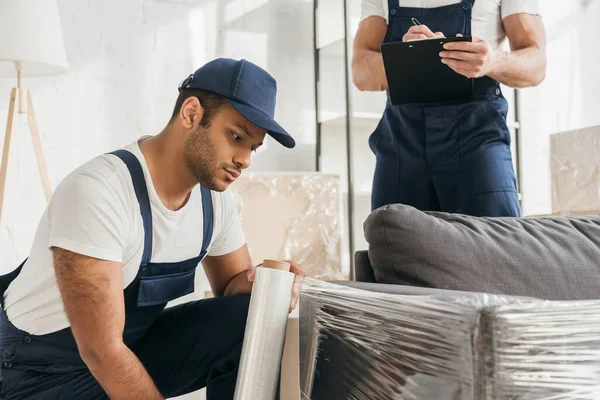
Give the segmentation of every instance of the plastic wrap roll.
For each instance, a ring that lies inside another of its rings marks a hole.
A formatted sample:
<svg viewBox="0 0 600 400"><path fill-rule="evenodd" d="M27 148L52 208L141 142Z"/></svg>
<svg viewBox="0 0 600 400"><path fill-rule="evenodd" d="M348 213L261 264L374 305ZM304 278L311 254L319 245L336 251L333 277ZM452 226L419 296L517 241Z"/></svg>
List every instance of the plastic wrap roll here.
<svg viewBox="0 0 600 400"><path fill-rule="evenodd" d="M280 373L281 363L294 278L294 274L289 271L290 267L288 263L271 260L265 260L263 266L256 269L256 276L252 292L234 398L236 400L270 400L275 399Z"/></svg>

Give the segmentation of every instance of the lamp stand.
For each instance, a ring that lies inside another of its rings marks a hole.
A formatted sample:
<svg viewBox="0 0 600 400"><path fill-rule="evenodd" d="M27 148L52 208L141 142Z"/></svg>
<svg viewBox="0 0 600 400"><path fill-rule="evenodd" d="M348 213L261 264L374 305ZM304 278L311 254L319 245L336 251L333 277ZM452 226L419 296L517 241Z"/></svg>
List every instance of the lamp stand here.
<svg viewBox="0 0 600 400"><path fill-rule="evenodd" d="M16 100L18 100L18 110L19 114L27 113L27 120L32 139L40 175L45 195L46 201L50 199L52 192L41 143L39 132L32 100L29 90L24 90L21 85L21 73L19 69L17 75L18 87L12 89L10 97L9 108L2 157L0 167L0 219L1 221L6 183L7 170L10 151L11 138L15 107ZM25 108L25 102L27 103Z"/></svg>

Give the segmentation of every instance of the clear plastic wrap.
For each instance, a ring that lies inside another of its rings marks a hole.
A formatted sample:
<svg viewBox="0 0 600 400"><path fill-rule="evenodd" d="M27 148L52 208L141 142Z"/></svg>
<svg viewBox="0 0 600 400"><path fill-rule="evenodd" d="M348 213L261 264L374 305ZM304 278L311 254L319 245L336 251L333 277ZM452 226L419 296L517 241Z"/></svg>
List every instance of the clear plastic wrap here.
<svg viewBox="0 0 600 400"><path fill-rule="evenodd" d="M518 302L497 307L492 310L489 319L488 331L484 332L490 342L487 350L492 357L488 370L493 383L492 398L521 399L600 399L600 300L571 302L546 302L536 301Z"/></svg>
<svg viewBox="0 0 600 400"><path fill-rule="evenodd" d="M300 318L301 387L303 399L322 400L381 400L385 399L408 400L600 400L600 301L552 302L526 298L409 288L406 292L402 286L385 285L399 294L389 294L335 285L308 279L301 289Z"/></svg>
<svg viewBox="0 0 600 400"><path fill-rule="evenodd" d="M600 126L591 127L552 135L550 139L550 159L552 190L552 209L554 214L562 214L573 215L573 213L581 214L586 210L590 214L600 213Z"/></svg>
<svg viewBox="0 0 600 400"><path fill-rule="evenodd" d="M308 276L324 279L343 279L341 264L341 232L342 215L339 177L335 175L308 172L306 173L251 173L240 177L231 187L238 205L238 210L253 262L256 265L266 258L272 258L284 260L292 259L302 265Z"/></svg>

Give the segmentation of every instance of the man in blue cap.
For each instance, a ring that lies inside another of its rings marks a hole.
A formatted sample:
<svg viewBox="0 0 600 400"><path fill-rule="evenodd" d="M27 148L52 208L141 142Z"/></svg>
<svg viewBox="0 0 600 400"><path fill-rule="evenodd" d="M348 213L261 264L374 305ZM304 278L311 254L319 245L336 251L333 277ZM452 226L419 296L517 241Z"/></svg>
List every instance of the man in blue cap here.
<svg viewBox="0 0 600 400"><path fill-rule="evenodd" d="M254 272L232 196L224 190L249 166L252 152L262 145L266 133L288 148L294 147L294 140L275 120L276 82L267 72L245 60L217 59L202 67L183 81L171 120L157 136L140 138L125 148L94 158L71 173L57 188L38 228L29 258L11 273L1 277L0 348L3 396L7 399L161 399L185 394L206 386L209 400L233 398ZM195 269L201 261L215 297L166 308L167 302L193 292ZM303 275L301 267L291 260L292 270L298 278ZM290 307L294 309L297 299L297 278Z"/></svg>

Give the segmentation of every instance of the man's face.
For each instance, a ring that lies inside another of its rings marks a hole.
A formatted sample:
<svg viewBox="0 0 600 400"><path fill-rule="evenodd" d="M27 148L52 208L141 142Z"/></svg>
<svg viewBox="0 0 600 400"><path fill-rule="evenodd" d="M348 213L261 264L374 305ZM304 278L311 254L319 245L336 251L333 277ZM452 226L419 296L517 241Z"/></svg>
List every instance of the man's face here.
<svg viewBox="0 0 600 400"><path fill-rule="evenodd" d="M261 146L266 134L265 130L254 125L244 118L237 110L227 103L219 109L208 124L199 124L197 129L190 134L185 145L185 156L188 166L200 184L212 190L220 192L226 190L231 183L241 174L242 170L250 166L252 152Z"/></svg>

